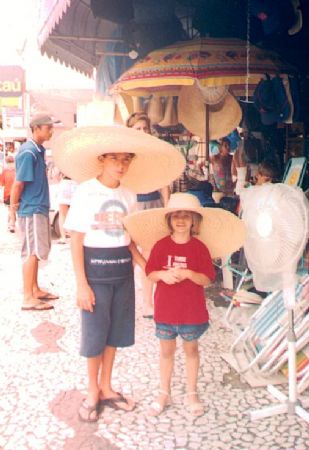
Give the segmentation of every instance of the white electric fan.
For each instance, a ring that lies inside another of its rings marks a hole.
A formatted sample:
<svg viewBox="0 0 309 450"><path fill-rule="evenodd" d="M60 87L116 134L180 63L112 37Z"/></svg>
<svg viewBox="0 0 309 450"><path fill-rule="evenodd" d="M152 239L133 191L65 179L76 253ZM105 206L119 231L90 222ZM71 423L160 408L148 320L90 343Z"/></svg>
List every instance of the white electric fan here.
<svg viewBox="0 0 309 450"><path fill-rule="evenodd" d="M296 379L296 357L294 323L295 291L297 265L304 251L309 235L309 202L301 189L284 184L277 184L265 184L244 190L241 194L241 203L243 211L243 217L247 230L247 234L244 249L248 264L253 276L254 285L258 290L267 292L283 289L284 303L288 313L288 371L289 393L288 397L272 385L268 385L268 390L280 403L260 410L252 411L250 415L252 420L284 413L297 414L309 423L309 413L302 408L309 407L309 399L303 399L297 398Z"/></svg>

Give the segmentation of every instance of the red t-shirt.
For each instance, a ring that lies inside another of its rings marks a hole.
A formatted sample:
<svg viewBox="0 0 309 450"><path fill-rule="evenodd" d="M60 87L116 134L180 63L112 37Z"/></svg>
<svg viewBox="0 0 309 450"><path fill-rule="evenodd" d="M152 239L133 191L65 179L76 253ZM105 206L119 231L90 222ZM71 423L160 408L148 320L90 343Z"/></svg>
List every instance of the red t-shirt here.
<svg viewBox="0 0 309 450"><path fill-rule="evenodd" d="M169 285L160 280L157 284L154 297L154 318L157 323L161 323L178 325L183 324L199 324L208 322L209 318L203 286L198 285L190 280L187 279L175 284ZM149 259L146 265L146 275L154 271L163 270L167 267L180 267L187 268L196 272L205 274L209 279L213 281L215 277L215 272L209 252L206 246L199 240L192 237L189 242L182 244L178 244L173 241L169 235L156 243L152 249Z"/></svg>
<svg viewBox="0 0 309 450"><path fill-rule="evenodd" d="M10 199L10 195L11 189L15 179L16 172L14 168L5 168L0 176L0 185L4 186L3 199L4 201L8 201Z"/></svg>

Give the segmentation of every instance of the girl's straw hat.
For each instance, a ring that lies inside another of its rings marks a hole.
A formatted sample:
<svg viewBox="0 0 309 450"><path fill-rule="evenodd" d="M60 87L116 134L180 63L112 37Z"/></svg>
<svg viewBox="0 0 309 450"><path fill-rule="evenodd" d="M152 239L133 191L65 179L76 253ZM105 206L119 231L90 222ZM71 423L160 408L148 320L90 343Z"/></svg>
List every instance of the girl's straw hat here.
<svg viewBox="0 0 309 450"><path fill-rule="evenodd" d="M56 141L53 151L54 163L65 175L74 180L80 182L96 177L102 172L102 163L98 158L101 154L112 153L134 153L135 155L130 165L127 173L120 183L138 193L147 193L168 185L183 173L185 166L185 160L181 153L173 146L164 141L145 133L125 127L109 126L103 127L81 127L62 133Z"/></svg>
<svg viewBox="0 0 309 450"><path fill-rule="evenodd" d="M170 234L170 232L165 218L166 214L175 211L183 210L195 212L201 215L203 219L200 225L200 233L196 237L202 241L209 249L212 258L227 256L239 249L243 244L245 236L245 227L243 222L235 215L225 210L218 208L206 208L202 207L198 199L194 195L186 193L176 193L171 195L168 204L166 208L156 208L140 211L129 215L123 218L123 222L131 237L134 242L145 250L150 250L157 241Z"/></svg>

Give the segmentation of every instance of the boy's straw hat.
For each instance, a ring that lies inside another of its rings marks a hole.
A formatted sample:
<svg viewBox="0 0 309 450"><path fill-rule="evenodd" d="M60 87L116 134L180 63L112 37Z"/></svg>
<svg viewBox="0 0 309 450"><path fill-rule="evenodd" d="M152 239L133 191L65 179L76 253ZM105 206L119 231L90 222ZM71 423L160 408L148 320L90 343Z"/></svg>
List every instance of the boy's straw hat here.
<svg viewBox="0 0 309 450"><path fill-rule="evenodd" d="M102 163L98 158L101 154L112 153L132 153L136 155L130 165L128 171L120 183L138 193L147 193L168 185L183 173L185 166L185 160L181 153L173 146L164 141L145 133L125 127L117 126L103 126L101 127L81 127L62 133L56 141L53 151L53 158L56 165L65 175L74 180L81 182L98 176L102 171Z"/></svg>
<svg viewBox="0 0 309 450"><path fill-rule="evenodd" d="M231 254L240 248L243 244L245 236L245 227L243 222L235 215L225 210L218 208L206 208L202 207L198 199L194 195L186 193L176 193L171 195L168 204L166 208L155 208L134 213L124 217L123 222L131 237L134 242L145 250L150 250L157 241L170 234L170 232L165 218L166 214L175 211L183 210L195 212L201 215L203 219L200 225L200 233L196 237L202 241L208 248L212 258L223 257Z"/></svg>

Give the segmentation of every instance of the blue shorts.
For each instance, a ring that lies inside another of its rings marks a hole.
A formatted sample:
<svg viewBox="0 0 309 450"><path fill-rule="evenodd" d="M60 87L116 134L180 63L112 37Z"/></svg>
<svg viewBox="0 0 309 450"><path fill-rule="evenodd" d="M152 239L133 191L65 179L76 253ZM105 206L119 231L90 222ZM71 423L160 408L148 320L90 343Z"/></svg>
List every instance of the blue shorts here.
<svg viewBox="0 0 309 450"><path fill-rule="evenodd" d="M196 340L209 328L209 323L206 323L194 325L174 325L168 324L156 323L156 336L160 339L171 340L175 339L179 335L182 339L186 341L191 341Z"/></svg>

